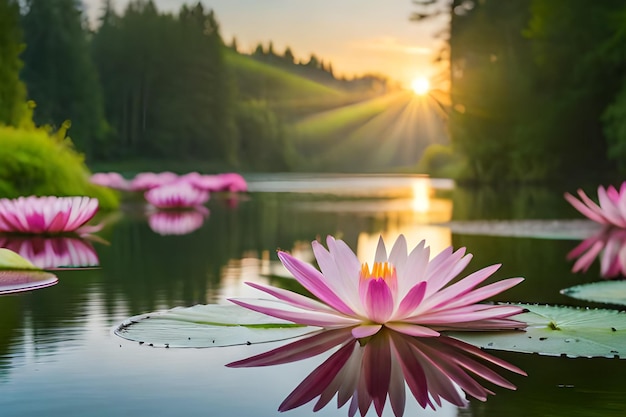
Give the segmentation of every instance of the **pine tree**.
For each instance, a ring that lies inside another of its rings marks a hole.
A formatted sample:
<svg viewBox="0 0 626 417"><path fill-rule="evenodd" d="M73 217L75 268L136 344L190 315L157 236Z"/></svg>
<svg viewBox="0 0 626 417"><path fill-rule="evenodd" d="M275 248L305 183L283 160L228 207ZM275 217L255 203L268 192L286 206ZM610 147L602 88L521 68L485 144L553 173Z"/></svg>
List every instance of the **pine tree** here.
<svg viewBox="0 0 626 417"><path fill-rule="evenodd" d="M101 151L108 134L108 125L104 117L102 95L96 71L90 55L87 34L84 28L80 2L76 0L26 0L26 13L21 21L27 46L23 54L24 64L23 78L27 85L29 98L37 102L34 117L36 124L49 124L55 127L61 126L65 120L70 120L72 125L69 133L78 149L88 155L98 155Z"/></svg>
<svg viewBox="0 0 626 417"><path fill-rule="evenodd" d="M19 6L17 0L0 0L0 124L18 125L26 115L26 90L24 85L19 78L19 73L23 64L19 57L23 47L21 39L22 35L19 24Z"/></svg>

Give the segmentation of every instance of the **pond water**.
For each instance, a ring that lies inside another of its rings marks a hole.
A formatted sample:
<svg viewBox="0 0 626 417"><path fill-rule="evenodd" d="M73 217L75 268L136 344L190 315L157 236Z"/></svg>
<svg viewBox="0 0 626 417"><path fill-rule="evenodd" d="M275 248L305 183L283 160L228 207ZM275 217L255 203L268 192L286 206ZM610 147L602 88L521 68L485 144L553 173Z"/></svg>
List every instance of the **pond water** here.
<svg viewBox="0 0 626 417"><path fill-rule="evenodd" d="M449 181L426 180L408 176L347 176L271 175L248 177L251 193L236 197L215 197L207 204L211 214L193 219L148 219L141 203L127 203L121 212L106 218L111 223L97 235L109 243L92 242L101 268L57 272L59 284L28 293L0 297L0 416L275 416L283 399L330 354L293 363L265 368L228 368L223 365L280 346L285 342L203 349L156 348L123 339L114 334L112 329L130 316L194 304L227 303L227 297L259 297L259 293L243 284L244 280L288 286L294 282L276 277L284 273L277 261L276 248L290 251L305 259L312 259L310 241L331 234L344 239L362 259L372 258L379 234L391 241L402 232L411 246L425 238L436 253L447 246L466 247L475 256L466 271L473 271L498 262L504 264L493 279L524 275L526 281L501 295L498 301L515 301L570 305L590 305L559 294L564 287L600 280L597 260L585 274L571 272L572 264L565 256L578 244L576 240L456 234L445 223L452 220L579 218L576 212L563 200L563 189L530 188L507 190L455 188ZM484 402L472 400L466 410L445 404L438 412L423 409L408 395L405 415L481 416L622 416L626 411L626 361L613 359L575 359L493 351L489 352L527 371L527 378L510 373L503 375L519 388L514 392L494 386L495 395ZM347 416L347 406L338 410L334 401L314 415ZM312 403L284 413L293 416L313 416ZM394 415L387 404L384 415Z"/></svg>

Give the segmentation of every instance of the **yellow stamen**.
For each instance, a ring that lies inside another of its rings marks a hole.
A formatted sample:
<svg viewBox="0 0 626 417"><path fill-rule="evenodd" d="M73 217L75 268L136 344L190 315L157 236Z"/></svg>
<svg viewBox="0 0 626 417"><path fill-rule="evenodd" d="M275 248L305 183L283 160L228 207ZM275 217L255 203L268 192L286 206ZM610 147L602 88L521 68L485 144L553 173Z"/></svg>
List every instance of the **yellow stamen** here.
<svg viewBox="0 0 626 417"><path fill-rule="evenodd" d="M388 262L375 262L372 267L371 272L367 263L362 264L361 273L361 280L374 279L382 279L389 283L390 281L395 279L396 273L395 267Z"/></svg>

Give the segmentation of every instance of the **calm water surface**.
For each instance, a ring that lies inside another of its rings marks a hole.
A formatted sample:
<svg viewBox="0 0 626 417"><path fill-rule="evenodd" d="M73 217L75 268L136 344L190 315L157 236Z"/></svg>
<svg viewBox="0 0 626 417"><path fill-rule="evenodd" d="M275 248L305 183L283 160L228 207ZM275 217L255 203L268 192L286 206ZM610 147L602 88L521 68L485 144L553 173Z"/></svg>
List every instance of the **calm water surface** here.
<svg viewBox="0 0 626 417"><path fill-rule="evenodd" d="M280 403L327 355L291 364L267 368L227 369L224 364L276 347L282 343L207 349L169 349L148 347L116 337L111 330L129 316L199 303L226 303L226 297L260 295L242 283L248 281L288 285L290 281L271 278L282 273L275 254L277 248L293 251L303 258L312 258L309 241L331 234L343 238L364 260L372 257L379 234L390 241L403 232L412 246L425 237L436 252L449 245L464 246L475 255L467 271L473 271L496 262L504 265L494 278L525 276L527 281L502 295L501 300L577 305L575 301L559 294L559 289L599 279L597 262L586 274L572 274L566 255L578 242L563 240L457 235L438 223L454 220L557 218L578 217L562 198L563 190L529 189L505 190L472 190L455 188L447 181L424 182L412 177L380 176L259 176L249 178L251 193L234 199L214 198L209 204L210 213L199 228L185 235L163 235L153 231L140 203L128 203L99 235L110 244L94 243L101 269L58 272L58 285L30 293L0 297L0 416L275 416ZM468 410L447 405L437 412L423 410L409 397L405 415L474 416L619 416L626 414L626 361L606 359L576 359L496 352L492 353L526 370L528 377L503 374L519 387L515 392L497 388L487 402L472 401ZM332 403L314 415L345 416L348 408L338 409ZM313 416L311 403L283 415ZM384 415L393 415L388 404Z"/></svg>

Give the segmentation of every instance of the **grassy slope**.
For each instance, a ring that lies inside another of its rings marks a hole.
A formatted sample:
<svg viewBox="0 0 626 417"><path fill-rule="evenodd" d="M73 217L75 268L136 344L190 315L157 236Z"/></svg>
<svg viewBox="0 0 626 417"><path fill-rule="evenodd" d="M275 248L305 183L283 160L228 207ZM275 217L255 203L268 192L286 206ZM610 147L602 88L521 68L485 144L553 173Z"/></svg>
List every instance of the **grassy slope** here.
<svg viewBox="0 0 626 417"><path fill-rule="evenodd" d="M231 50L226 50L226 62L235 77L240 96L244 99L255 99L267 101L274 110L287 120L295 120L310 114L342 106L353 103L362 97L347 93L306 78L269 64L258 61L248 56L239 54Z"/></svg>

